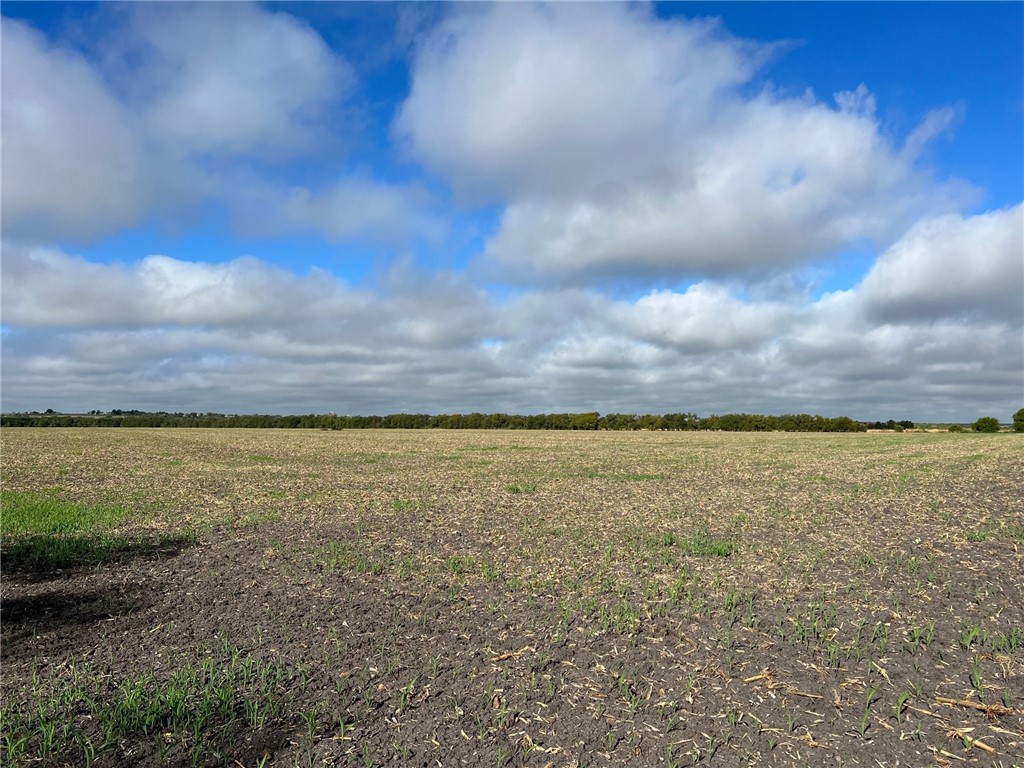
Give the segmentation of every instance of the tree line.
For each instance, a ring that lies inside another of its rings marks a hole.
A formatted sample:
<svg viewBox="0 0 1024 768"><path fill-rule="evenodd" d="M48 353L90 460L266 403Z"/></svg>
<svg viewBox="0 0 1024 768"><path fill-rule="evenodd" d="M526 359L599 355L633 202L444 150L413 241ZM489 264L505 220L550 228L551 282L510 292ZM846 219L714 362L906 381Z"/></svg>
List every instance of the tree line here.
<svg viewBox="0 0 1024 768"><path fill-rule="evenodd" d="M114 410L108 413L92 412L88 414L30 413L4 414L0 419L4 427L150 427L321 429L328 430L355 429L510 429L543 430L709 430L717 431L863 432L871 425L844 416L834 418L805 414L790 414L779 416L739 413L701 417L692 413L675 413L651 415L588 412L523 415L496 413L443 414L439 415L398 413L384 416L349 416L330 414L282 415L228 415L216 413L175 413Z"/></svg>

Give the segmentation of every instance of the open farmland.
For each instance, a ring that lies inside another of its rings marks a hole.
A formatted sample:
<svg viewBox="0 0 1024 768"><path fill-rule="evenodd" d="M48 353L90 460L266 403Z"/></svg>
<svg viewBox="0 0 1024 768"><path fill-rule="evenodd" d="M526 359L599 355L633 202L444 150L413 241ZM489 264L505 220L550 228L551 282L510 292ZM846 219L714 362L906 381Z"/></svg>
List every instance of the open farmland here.
<svg viewBox="0 0 1024 768"><path fill-rule="evenodd" d="M553 432L8 429L3 432L2 686L0 763L17 765L458 766L1024 765L1024 435Z"/></svg>

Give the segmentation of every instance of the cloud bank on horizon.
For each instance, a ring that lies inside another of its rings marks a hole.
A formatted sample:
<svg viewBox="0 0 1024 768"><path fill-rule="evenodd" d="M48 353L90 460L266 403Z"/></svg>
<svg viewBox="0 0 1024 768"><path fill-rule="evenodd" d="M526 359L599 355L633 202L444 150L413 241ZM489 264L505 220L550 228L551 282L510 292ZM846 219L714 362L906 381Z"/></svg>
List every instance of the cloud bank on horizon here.
<svg viewBox="0 0 1024 768"><path fill-rule="evenodd" d="M683 17L686 8L607 4L400 6L225 4L102 5L43 20L18 3L2 20L3 410L125 408L243 413L540 412L813 412L869 419L968 420L990 413L1004 419L1024 403L1024 213L1019 148L1023 142L1020 24L1007 44L1019 66L1011 73L986 40L995 93L981 93L1012 128L961 148L957 134L974 119L971 100L938 90L927 107L886 104L860 80L825 96L771 76L793 44L731 34L727 19ZM959 152L1008 152L1004 179L972 178L945 172Z"/></svg>

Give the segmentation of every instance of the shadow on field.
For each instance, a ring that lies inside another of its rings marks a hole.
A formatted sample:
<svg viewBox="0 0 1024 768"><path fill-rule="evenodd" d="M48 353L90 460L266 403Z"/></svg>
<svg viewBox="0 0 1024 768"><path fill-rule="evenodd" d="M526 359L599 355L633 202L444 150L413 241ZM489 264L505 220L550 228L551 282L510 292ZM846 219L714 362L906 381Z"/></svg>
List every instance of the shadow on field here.
<svg viewBox="0 0 1024 768"><path fill-rule="evenodd" d="M18 629L25 627L36 633L43 632L70 625L85 625L137 611L140 607L141 588L129 590L110 588L71 593L51 591L29 596L7 597L0 601L0 621L5 629L5 634L14 633L5 638L6 643L17 639Z"/></svg>
<svg viewBox="0 0 1024 768"><path fill-rule="evenodd" d="M198 543L196 536L190 533L140 538L132 538L125 536L39 534L5 541L0 552L0 574L25 576L34 580L46 580L68 575L65 571L107 564L124 564L139 559L158 559L176 555Z"/></svg>

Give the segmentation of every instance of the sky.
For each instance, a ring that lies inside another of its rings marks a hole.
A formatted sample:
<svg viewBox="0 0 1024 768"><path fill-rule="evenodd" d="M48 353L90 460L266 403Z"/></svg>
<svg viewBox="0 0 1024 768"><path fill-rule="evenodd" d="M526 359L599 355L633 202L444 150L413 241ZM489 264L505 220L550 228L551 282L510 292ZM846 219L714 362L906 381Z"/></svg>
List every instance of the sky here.
<svg viewBox="0 0 1024 768"><path fill-rule="evenodd" d="M695 412L815 413L868 420L967 421L991 414L1007 422L1024 400L1024 3L463 3L2 3L2 146L0 183L2 274L0 401L3 411L122 409L240 413Z"/></svg>

